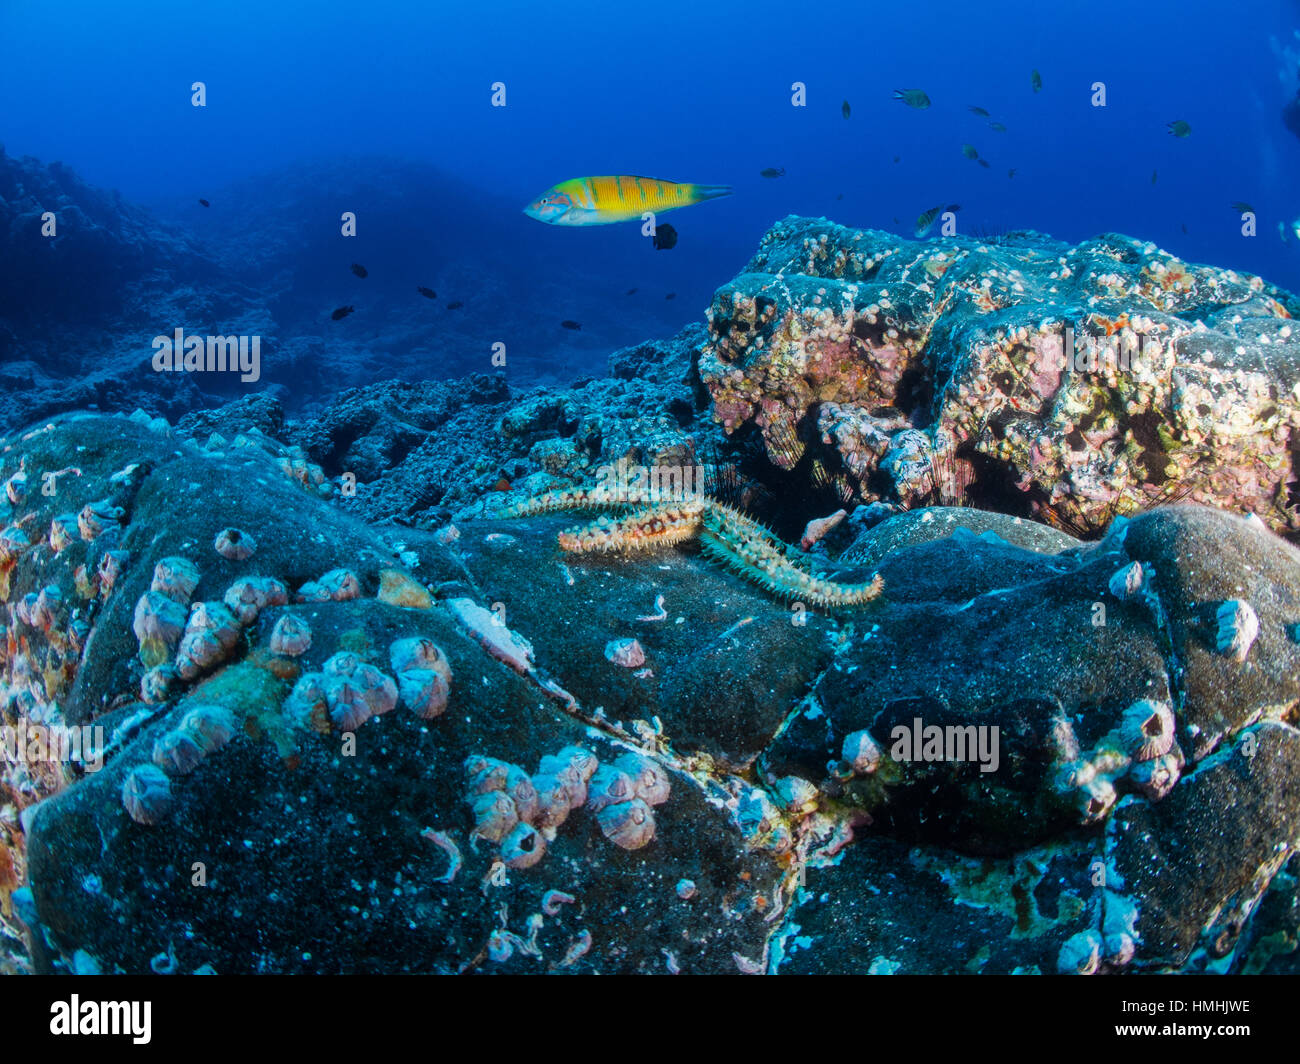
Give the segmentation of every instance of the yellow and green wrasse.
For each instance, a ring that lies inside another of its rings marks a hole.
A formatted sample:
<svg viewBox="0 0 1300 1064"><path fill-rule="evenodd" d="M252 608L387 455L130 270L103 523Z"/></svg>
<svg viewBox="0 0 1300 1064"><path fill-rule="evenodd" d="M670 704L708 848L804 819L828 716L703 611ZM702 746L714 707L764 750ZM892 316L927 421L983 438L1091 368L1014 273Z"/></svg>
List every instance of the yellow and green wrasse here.
<svg viewBox="0 0 1300 1064"><path fill-rule="evenodd" d="M731 186L680 183L635 176L601 176L567 180L554 186L526 207L524 213L542 222L555 225L582 226L608 224L641 219L644 213L651 212L656 215L730 194Z"/></svg>

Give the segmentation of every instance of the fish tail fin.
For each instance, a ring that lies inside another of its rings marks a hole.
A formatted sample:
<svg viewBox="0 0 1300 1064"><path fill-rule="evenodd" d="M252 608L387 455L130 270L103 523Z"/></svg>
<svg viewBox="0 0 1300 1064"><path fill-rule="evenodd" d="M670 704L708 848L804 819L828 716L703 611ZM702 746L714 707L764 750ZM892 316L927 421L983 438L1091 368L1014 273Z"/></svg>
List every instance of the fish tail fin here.
<svg viewBox="0 0 1300 1064"><path fill-rule="evenodd" d="M733 186L719 185L697 185L693 186L695 202L701 202L729 195L733 192Z"/></svg>

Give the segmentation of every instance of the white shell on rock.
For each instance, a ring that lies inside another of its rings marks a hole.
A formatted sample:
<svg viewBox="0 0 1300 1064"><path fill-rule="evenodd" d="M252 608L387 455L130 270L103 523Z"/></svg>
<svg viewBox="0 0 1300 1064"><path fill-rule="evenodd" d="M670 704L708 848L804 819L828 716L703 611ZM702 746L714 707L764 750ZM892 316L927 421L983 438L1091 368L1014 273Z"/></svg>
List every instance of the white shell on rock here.
<svg viewBox="0 0 1300 1064"><path fill-rule="evenodd" d="M1259 632L1259 618L1249 603L1242 599L1232 599L1224 602L1217 610L1216 617L1218 624L1216 639L1216 647L1219 652L1227 654L1239 662L1244 662Z"/></svg>
<svg viewBox="0 0 1300 1064"><path fill-rule="evenodd" d="M605 649L605 657L612 663L627 668L638 668L644 665L646 659L644 650L636 638L626 638L607 642Z"/></svg>
<svg viewBox="0 0 1300 1064"><path fill-rule="evenodd" d="M849 764L856 774L871 774L878 768L883 752L868 731L864 729L849 734L844 739L841 752L843 760Z"/></svg>
<svg viewBox="0 0 1300 1064"><path fill-rule="evenodd" d="M1121 600L1127 600L1133 598L1139 594L1147 580L1147 575L1141 563L1136 561L1131 564L1115 572L1109 579L1108 586L1110 593Z"/></svg>

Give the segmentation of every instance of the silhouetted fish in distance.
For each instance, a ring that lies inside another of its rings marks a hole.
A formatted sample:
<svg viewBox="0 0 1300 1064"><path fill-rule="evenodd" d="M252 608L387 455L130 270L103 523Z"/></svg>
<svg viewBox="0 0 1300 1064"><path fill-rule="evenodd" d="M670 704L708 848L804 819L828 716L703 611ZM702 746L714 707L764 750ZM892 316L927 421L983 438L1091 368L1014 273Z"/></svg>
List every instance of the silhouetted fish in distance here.
<svg viewBox="0 0 1300 1064"><path fill-rule="evenodd" d="M336 321L341 320L351 314L355 308L350 305L340 307L334 310L331 315L331 319Z"/></svg>
<svg viewBox="0 0 1300 1064"><path fill-rule="evenodd" d="M914 227L914 235L919 239L926 235L940 214L946 210L955 213L961 209L958 203L945 207L941 205L928 209L919 216Z"/></svg>
<svg viewBox="0 0 1300 1064"><path fill-rule="evenodd" d="M582 327L580 323L576 321L566 319L560 323L563 328L571 330L581 330Z"/></svg>
<svg viewBox="0 0 1300 1064"><path fill-rule="evenodd" d="M210 207L210 202L203 198L200 198L198 201L201 205L205 207L205 208Z"/></svg>
<svg viewBox="0 0 1300 1064"><path fill-rule="evenodd" d="M771 179L784 176L786 172L784 168L769 167L760 171L760 176Z"/></svg>
<svg viewBox="0 0 1300 1064"><path fill-rule="evenodd" d="M352 273L359 278L365 278L368 276L368 272L365 267L357 263L353 263L350 268Z"/></svg>
<svg viewBox="0 0 1300 1064"><path fill-rule="evenodd" d="M665 297L666 300L673 300L676 296L676 292L668 292Z"/></svg>
<svg viewBox="0 0 1300 1064"><path fill-rule="evenodd" d="M463 301L454 301L447 304L447 309L452 310L459 309L463 307L464 305Z"/></svg>
<svg viewBox="0 0 1300 1064"><path fill-rule="evenodd" d="M653 238L653 245L656 250L665 250L672 249L677 244L677 232L671 224L662 224L656 226Z"/></svg>
<svg viewBox="0 0 1300 1064"><path fill-rule="evenodd" d="M425 286L417 286L417 292L428 299L436 299L437 297L435 291Z"/></svg>

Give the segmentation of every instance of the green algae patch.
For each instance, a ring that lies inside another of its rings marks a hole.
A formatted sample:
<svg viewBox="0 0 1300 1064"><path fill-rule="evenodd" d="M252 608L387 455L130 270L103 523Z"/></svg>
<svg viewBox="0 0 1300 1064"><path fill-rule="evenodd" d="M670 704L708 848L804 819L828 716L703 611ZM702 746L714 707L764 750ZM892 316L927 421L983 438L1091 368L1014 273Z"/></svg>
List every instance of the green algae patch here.
<svg viewBox="0 0 1300 1064"><path fill-rule="evenodd" d="M919 870L932 872L946 885L957 904L998 912L1012 920L1011 938L1036 938L1050 933L1082 912L1084 907L1082 900L1069 891L1057 895L1057 913L1048 916L1040 911L1034 893L1050 865L1051 851L1039 850L1023 854L1011 859L942 858L926 852L914 851L910 862Z"/></svg>
<svg viewBox="0 0 1300 1064"><path fill-rule="evenodd" d="M352 652L365 661L373 660L375 651L373 642L363 629L356 628L342 632L338 637L337 652Z"/></svg>
<svg viewBox="0 0 1300 1064"><path fill-rule="evenodd" d="M296 744L295 730L282 714L281 707L289 692L289 685L266 669L255 664L244 662L227 667L198 685L187 702L214 702L228 709L240 720L245 732L254 738L266 737L275 745L281 757L291 756Z"/></svg>

